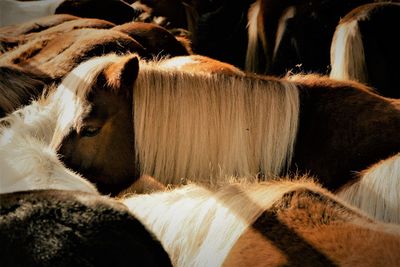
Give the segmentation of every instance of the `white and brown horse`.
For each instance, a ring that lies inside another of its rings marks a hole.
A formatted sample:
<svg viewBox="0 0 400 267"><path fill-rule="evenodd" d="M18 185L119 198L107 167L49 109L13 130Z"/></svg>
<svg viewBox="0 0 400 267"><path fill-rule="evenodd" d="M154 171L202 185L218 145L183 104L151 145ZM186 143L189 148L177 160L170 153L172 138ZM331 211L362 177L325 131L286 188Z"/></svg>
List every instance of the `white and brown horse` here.
<svg viewBox="0 0 400 267"><path fill-rule="evenodd" d="M336 29L331 46L331 65L332 67L330 75L332 78L344 80L349 79L358 81L367 84L376 89L379 94L388 97L400 98L400 90L398 86L400 79L398 74L400 70L399 64L400 56L399 48L400 46L400 41L392 31L393 27L400 25L400 3L388 2L386 3L374 3L363 5L353 10L342 18Z"/></svg>
<svg viewBox="0 0 400 267"><path fill-rule="evenodd" d="M34 102L0 120L0 242L4 245L0 252L3 266L107 266L114 264L121 266L132 266L132 257L136 258L134 263L143 266L171 266L168 255L153 234L120 203L107 197L100 196L95 186L79 175L65 167L58 158L55 150L49 146L57 119L57 103Z"/></svg>
<svg viewBox="0 0 400 267"><path fill-rule="evenodd" d="M185 70L185 63L180 67L169 64L169 60L154 62L139 61L135 56L121 56L110 55L85 62L72 71L56 90L76 96L72 104L65 103L66 109L60 113L70 117L58 126L53 144L58 148L68 166L80 172L96 184L102 192L117 192L130 184L142 174L147 174L166 184L181 184L186 179L192 179L209 184L218 184L224 177L237 176L256 177L266 179L293 172L309 173L330 190L336 190L356 178L354 172L363 170L369 166L400 151L400 142L397 131L400 126L400 107L398 101L376 95L367 87L355 82L340 82L312 75L291 77L284 79L246 75L239 71L215 72L198 72ZM190 57L181 57L182 62L191 62L192 69L196 60ZM207 64L202 62L199 67Z"/></svg>
<svg viewBox="0 0 400 267"><path fill-rule="evenodd" d="M130 210L160 241L169 255L174 266L347 266L396 266L400 264L398 249L400 245L400 226L381 223L370 219L356 209L349 206L316 184L309 181L276 181L271 183L235 184L224 187L216 192L194 185L188 185L169 191L128 197L123 200Z"/></svg>

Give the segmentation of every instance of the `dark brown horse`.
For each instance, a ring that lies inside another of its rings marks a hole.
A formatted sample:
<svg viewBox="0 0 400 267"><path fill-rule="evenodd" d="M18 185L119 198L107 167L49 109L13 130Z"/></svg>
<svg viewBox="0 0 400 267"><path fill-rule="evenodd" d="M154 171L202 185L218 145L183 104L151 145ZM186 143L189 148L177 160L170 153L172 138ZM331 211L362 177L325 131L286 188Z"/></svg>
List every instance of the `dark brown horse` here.
<svg viewBox="0 0 400 267"><path fill-rule="evenodd" d="M217 184L228 176L258 176L267 179L289 172L308 172L329 189L336 190L353 179L355 171L360 171L381 159L386 158L400 151L400 141L397 135L400 124L399 102L376 95L367 87L355 82L340 82L313 75L298 76L282 79L245 75L241 73L214 73L185 71L185 57L182 58L182 67L171 66L168 61L152 62L139 61L133 56L118 57L112 56L97 58L82 64L68 75L57 90L77 97L69 105L68 114L75 114L73 118L64 111L64 123L58 127L53 145L58 146L66 164L90 179L104 192L116 193L133 182L141 174L148 174L165 184L172 183L179 184L188 179L195 179L210 184ZM192 57L186 57L186 61L194 63Z"/></svg>
<svg viewBox="0 0 400 267"><path fill-rule="evenodd" d="M382 95L388 97L400 98L400 90L398 86L400 79L399 75L400 67L398 63L400 60L400 40L392 30L395 25L400 25L400 3L374 3L363 5L355 9L345 16L341 20L335 31L331 48L331 59L332 69L330 75L332 78L345 80L350 79L365 83L374 88Z"/></svg>
<svg viewBox="0 0 400 267"><path fill-rule="evenodd" d="M145 227L140 221L130 214L126 207L114 200L96 195L74 191L48 190L31 191L0 195L0 241L3 245L0 254L3 267L22 266L128 266L171 266L170 259L160 243Z"/></svg>

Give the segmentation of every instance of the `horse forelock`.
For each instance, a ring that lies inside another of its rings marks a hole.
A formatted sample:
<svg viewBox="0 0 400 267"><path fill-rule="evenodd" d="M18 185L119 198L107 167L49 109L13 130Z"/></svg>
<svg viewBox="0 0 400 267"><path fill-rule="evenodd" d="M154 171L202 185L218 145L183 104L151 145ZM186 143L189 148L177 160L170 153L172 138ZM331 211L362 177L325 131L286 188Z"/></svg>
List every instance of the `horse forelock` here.
<svg viewBox="0 0 400 267"><path fill-rule="evenodd" d="M235 183L224 187L216 191L207 190L201 186L190 184L173 190L145 195L138 195L123 200L133 214L143 222L157 237L161 242L176 266L221 266L229 252L244 231L249 228L262 212L270 208L286 194L293 191L306 190L323 194L329 194L311 180L300 179L299 181L291 181L287 180L259 183Z"/></svg>
<svg viewBox="0 0 400 267"><path fill-rule="evenodd" d="M57 127L59 132L64 133L79 119L86 113L90 111L90 106L87 98L95 87L99 76L106 67L117 61L119 58L116 54L111 54L106 56L98 57L86 61L75 68L64 78L62 82L57 88L49 97L49 98L57 107L59 117Z"/></svg>
<svg viewBox="0 0 400 267"><path fill-rule="evenodd" d="M133 108L136 152L141 172L162 180L163 183L182 183L181 178L202 180L210 184L225 176L256 176L261 172L267 177L278 175L286 166L290 165L297 130L299 110L299 99L297 87L293 83L277 80L261 79L236 75L197 73L165 68L158 64L142 62L134 88ZM180 136L172 139L171 136Z"/></svg>

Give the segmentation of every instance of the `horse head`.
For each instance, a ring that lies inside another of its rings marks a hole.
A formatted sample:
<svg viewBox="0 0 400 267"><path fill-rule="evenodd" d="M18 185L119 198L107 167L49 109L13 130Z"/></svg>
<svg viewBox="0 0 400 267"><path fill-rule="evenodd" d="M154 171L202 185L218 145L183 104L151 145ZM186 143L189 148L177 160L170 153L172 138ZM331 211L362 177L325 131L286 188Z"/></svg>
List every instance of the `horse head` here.
<svg viewBox="0 0 400 267"><path fill-rule="evenodd" d="M132 121L132 87L138 73L138 57L131 55L115 64L115 54L110 56L92 59L75 68L63 81L51 97L60 103L60 110L58 124L52 144L62 156L62 159L67 166L79 172L96 184L100 191L104 193L116 193L131 184L138 175L134 164L135 158L133 131L133 127L126 127L126 121Z"/></svg>

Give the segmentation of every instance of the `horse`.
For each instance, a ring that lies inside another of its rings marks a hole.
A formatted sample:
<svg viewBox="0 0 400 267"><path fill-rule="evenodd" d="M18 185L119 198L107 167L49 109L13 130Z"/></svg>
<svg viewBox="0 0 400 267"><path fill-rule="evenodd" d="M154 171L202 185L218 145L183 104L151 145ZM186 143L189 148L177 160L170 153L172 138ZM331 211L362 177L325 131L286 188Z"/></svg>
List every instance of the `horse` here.
<svg viewBox="0 0 400 267"><path fill-rule="evenodd" d="M37 190L4 194L0 194L0 242L4 245L0 252L3 266L109 266L113 265L122 266L172 266L168 255L154 235L119 202L108 197L78 191L62 190Z"/></svg>
<svg viewBox="0 0 400 267"><path fill-rule="evenodd" d="M0 120L0 167L2 171L0 175L0 242L7 245L0 252L3 266L101 266L113 263L119 266L132 266L132 255L136 264L148 266L171 266L169 257L159 242L121 203L108 197L100 196L94 185L76 173L66 168L59 159L55 151L49 145L56 121L57 102L49 103L43 99L35 101Z"/></svg>
<svg viewBox="0 0 400 267"><path fill-rule="evenodd" d="M398 251L400 244L400 229L398 225L381 223L373 220L355 208L345 203L312 181L299 179L295 181L286 180L257 183L236 183L225 186L216 191L192 184L161 192L128 196L121 200L142 223L155 234L169 255L174 266L344 266L397 266L400 262Z"/></svg>
<svg viewBox="0 0 400 267"><path fill-rule="evenodd" d="M168 64L169 59L157 61L140 60L134 55L109 55L84 62L67 75L56 91L75 95L74 104L66 104L66 110L60 112L70 119L58 125L52 142L68 167L79 172L96 184L101 192L114 194L130 185L138 177L145 174L154 177L163 184L180 184L195 177L198 183L216 184L231 176L267 179L290 173L307 173L316 177L323 186L334 192L355 178L354 172L363 170L369 166L400 151L400 142L397 136L397 130L400 125L400 113L398 101L374 94L369 87L359 83L338 81L315 75L297 75L285 78L252 75L244 73L193 72Z"/></svg>
<svg viewBox="0 0 400 267"><path fill-rule="evenodd" d="M400 91L395 88L400 81L397 74L399 70L398 63L400 59L398 48L400 44L399 40L393 34L390 29L391 25L399 25L400 7L400 3L390 2L384 3L373 3L360 6L353 10L340 20L333 37L331 48L331 64L332 68L329 76L336 79L350 79L365 83L374 88L382 95L395 98L400 98Z"/></svg>

